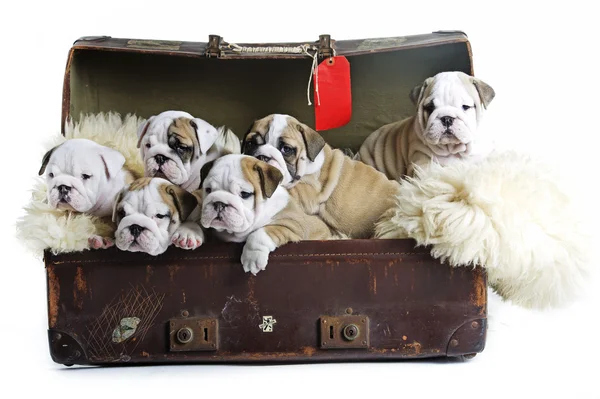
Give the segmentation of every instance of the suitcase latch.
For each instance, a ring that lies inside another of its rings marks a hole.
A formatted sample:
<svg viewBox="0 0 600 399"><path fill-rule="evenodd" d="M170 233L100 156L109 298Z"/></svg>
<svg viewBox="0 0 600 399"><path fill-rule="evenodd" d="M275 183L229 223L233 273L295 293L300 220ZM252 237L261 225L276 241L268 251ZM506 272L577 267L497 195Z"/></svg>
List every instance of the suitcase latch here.
<svg viewBox="0 0 600 399"><path fill-rule="evenodd" d="M218 348L218 320L213 318L187 318L183 319L173 319L169 321L169 347L171 352L190 351L216 351Z"/></svg>
<svg viewBox="0 0 600 399"><path fill-rule="evenodd" d="M355 315L346 315L342 316L322 316L320 319L320 349L365 349L369 347L369 318L365 316Z"/></svg>

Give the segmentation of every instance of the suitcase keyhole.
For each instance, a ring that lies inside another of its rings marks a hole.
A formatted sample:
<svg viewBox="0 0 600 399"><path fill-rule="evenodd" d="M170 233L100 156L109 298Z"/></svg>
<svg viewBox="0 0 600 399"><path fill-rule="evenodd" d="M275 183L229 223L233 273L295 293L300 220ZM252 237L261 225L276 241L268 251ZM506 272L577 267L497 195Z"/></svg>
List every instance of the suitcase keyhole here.
<svg viewBox="0 0 600 399"><path fill-rule="evenodd" d="M334 337L334 327L332 326L330 326L330 339L333 339Z"/></svg>
<svg viewBox="0 0 600 399"><path fill-rule="evenodd" d="M204 335L204 341L206 341L207 343L208 339L208 329L206 328L203 329Z"/></svg>

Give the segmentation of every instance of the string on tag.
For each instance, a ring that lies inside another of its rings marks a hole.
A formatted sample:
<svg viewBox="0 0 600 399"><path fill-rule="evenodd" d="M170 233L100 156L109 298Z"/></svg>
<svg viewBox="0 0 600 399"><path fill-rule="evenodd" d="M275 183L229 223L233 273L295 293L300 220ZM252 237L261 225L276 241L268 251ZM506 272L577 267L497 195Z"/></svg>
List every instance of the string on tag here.
<svg viewBox="0 0 600 399"><path fill-rule="evenodd" d="M311 106L312 104L310 97L310 92L313 75L314 73L315 81L315 85L316 101L319 106L320 104L320 99L318 85L318 48L310 45L292 46L241 46L234 43L228 43L227 48L236 53L271 53L294 54L303 54L313 59L307 89L307 95L308 105Z"/></svg>
<svg viewBox="0 0 600 399"><path fill-rule="evenodd" d="M312 58L313 60L311 67L307 89L307 95L308 105L311 106L312 104L310 99L310 95L311 83L313 75L315 80L315 86L316 102L320 107L320 101L318 83L318 50L314 54L310 54L307 50L305 54Z"/></svg>

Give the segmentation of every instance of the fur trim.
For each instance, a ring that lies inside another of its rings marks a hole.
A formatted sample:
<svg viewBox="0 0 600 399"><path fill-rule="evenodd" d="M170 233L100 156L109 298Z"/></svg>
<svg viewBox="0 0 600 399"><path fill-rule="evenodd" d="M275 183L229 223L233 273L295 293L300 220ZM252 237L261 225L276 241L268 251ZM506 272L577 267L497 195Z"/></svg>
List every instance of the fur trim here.
<svg viewBox="0 0 600 399"><path fill-rule="evenodd" d="M415 177L402 181L397 207L376 226L377 238L414 238L419 245L432 245L431 255L454 266L482 265L487 269L489 285L504 298L524 307L545 308L566 305L578 295L591 272L590 239L583 227L583 212L577 210L567 192L557 181L556 176L547 166L513 151L494 155L479 163L454 163L445 167L435 164L416 171Z"/></svg>
<svg viewBox="0 0 600 399"><path fill-rule="evenodd" d="M89 249L88 238L93 235L98 235L104 237L113 237L115 229L114 224L107 218L100 218L84 214L79 214L67 211L57 210L48 205L46 195L46 186L42 178L36 178L30 203L24 207L25 215L18 220L16 226L18 239L23 242L27 249L39 256L46 248L55 253L62 253L80 251ZM137 127L146 120L128 114L123 120L118 113L106 113L81 115L78 124L69 119L66 124L64 136L60 135L55 136L47 143L46 151L68 139L77 138L86 138L119 151L126 157L125 167L132 171L137 178L144 175L144 169L137 143Z"/></svg>

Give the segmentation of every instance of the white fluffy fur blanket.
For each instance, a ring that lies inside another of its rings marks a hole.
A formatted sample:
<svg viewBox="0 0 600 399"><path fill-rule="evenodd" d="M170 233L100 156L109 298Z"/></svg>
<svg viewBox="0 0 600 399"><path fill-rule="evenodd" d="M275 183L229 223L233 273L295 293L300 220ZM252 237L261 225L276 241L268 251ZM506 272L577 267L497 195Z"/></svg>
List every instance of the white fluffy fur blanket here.
<svg viewBox="0 0 600 399"><path fill-rule="evenodd" d="M42 178L37 178L33 189L30 203L25 206L25 215L16 222L18 239L34 254L39 255L46 249L50 249L54 253L59 253L79 251L89 249L87 237L93 234L104 236L110 236L114 231L114 226L110 220L54 209L48 205L46 197L46 186ZM129 114L124 119L118 113L81 115L79 123L67 122L65 129L65 136L58 135L45 147L48 150L68 139L75 138L87 138L120 151L126 158L126 165L138 175L143 176L143 165L137 144L137 127L146 120Z"/></svg>
<svg viewBox="0 0 600 399"><path fill-rule="evenodd" d="M402 181L396 212L377 226L377 233L379 238L413 238L421 245L431 245L433 256L454 266L482 265L487 269L489 284L504 298L524 307L539 308L555 307L569 303L579 292L591 269L589 260L590 242L581 220L583 213L574 208L567 191L559 185L549 167L526 156L511 152L494 154L481 163L458 163L444 167L434 164L417 172L415 178Z"/></svg>

